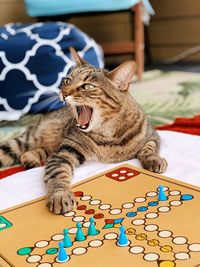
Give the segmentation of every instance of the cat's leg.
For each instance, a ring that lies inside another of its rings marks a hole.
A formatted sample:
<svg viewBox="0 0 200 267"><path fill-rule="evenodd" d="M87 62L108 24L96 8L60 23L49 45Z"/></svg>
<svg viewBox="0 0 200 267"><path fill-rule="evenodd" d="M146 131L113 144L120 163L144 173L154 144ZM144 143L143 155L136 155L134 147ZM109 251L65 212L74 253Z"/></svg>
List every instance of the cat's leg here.
<svg viewBox="0 0 200 267"><path fill-rule="evenodd" d="M138 151L137 157L141 162L144 168L150 171L158 173L162 173L166 171L167 166L167 162L163 157L162 159L159 155L160 139L157 133L155 132L152 137L148 140L139 152Z"/></svg>
<svg viewBox="0 0 200 267"><path fill-rule="evenodd" d="M40 148L42 147L29 151L27 151L20 156L20 161L26 169L28 169L41 166L45 162L46 162L48 157L50 156L51 152L50 150L46 148Z"/></svg>
<svg viewBox="0 0 200 267"><path fill-rule="evenodd" d="M82 147L75 148L72 144L63 143L59 148L57 152L52 155L48 160L45 170L44 182L46 183L48 192L48 204L49 210L57 214L63 214L73 209L76 202L74 195L70 189L71 178L72 178L75 167L78 166L84 162L86 158L85 157L86 153Z"/></svg>
<svg viewBox="0 0 200 267"><path fill-rule="evenodd" d="M21 135L20 136L2 143L0 143L0 167L9 166L19 162L20 160L20 156L26 151L33 148L35 145L36 141L34 135L34 127L31 126Z"/></svg>

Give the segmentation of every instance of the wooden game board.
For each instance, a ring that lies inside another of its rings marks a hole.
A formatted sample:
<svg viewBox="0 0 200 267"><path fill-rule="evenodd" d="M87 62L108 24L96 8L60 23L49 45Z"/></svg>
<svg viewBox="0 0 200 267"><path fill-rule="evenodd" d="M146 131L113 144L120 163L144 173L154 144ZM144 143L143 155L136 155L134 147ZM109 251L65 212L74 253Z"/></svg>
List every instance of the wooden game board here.
<svg viewBox="0 0 200 267"><path fill-rule="evenodd" d="M121 165L121 166L93 177L75 185L73 189L77 197L78 205L75 210L64 215L54 215L47 210L45 197L24 204L2 212L0 218L0 267L59 267L63 266L74 267L105 267L112 266L119 267L123 266L156 267L196 267L200 265L200 189L163 176L139 169L129 165ZM63 228L68 228L73 244L67 251L69 255L69 261L65 263L57 263L58 242L63 239ZM100 232L95 236L88 236L84 242L75 242L76 222L82 222L83 232L87 235L88 221L91 216L95 217L96 227ZM129 245L125 247L118 247L117 242L119 227L122 223L125 227L129 241ZM165 192L168 197L167 201L158 201L158 187L161 183L164 187Z"/></svg>

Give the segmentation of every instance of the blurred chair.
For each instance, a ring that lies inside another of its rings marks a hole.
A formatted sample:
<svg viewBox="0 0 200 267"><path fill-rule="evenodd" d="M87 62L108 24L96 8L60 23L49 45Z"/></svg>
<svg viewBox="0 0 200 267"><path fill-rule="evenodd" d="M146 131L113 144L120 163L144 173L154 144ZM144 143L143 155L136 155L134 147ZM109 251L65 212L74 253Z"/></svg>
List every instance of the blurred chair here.
<svg viewBox="0 0 200 267"><path fill-rule="evenodd" d="M144 67L144 21L146 17L149 21L149 15L153 15L154 12L148 0L48 0L25 0L26 8L28 15L32 17L37 17L39 21L60 20L64 20L68 19L72 16L83 14L86 15L97 13L104 13L121 11L126 10L130 10L131 14L132 22L134 29L134 40L130 41L124 41L108 43L102 43L103 50L105 55L126 54L133 54L137 65L137 75L139 80L141 80Z"/></svg>

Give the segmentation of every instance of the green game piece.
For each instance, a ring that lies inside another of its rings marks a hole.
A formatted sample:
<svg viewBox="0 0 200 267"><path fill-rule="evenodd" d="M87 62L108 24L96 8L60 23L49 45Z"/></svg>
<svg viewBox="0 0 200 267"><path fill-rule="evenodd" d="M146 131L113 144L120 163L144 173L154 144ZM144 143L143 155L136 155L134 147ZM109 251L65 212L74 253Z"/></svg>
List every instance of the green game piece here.
<svg viewBox="0 0 200 267"><path fill-rule="evenodd" d="M63 231L64 235L63 244L64 242L64 247L66 248L71 247L73 243L72 242L70 238L68 233L68 229L64 229Z"/></svg>
<svg viewBox="0 0 200 267"><path fill-rule="evenodd" d="M88 230L88 236L93 236L98 234L99 232L100 231L96 230L94 223L94 218L92 217L89 219L90 223Z"/></svg>
<svg viewBox="0 0 200 267"><path fill-rule="evenodd" d="M56 248L49 248L46 252L47 254L52 255L57 253L58 251L58 249Z"/></svg>
<svg viewBox="0 0 200 267"><path fill-rule="evenodd" d="M20 248L17 252L18 255L22 256L27 255L31 253L33 251L34 247L23 247L25 248Z"/></svg>
<svg viewBox="0 0 200 267"><path fill-rule="evenodd" d="M82 231L80 222L79 221L76 225L77 227L77 231L75 239L77 241L84 241L86 238L84 235L83 231Z"/></svg>

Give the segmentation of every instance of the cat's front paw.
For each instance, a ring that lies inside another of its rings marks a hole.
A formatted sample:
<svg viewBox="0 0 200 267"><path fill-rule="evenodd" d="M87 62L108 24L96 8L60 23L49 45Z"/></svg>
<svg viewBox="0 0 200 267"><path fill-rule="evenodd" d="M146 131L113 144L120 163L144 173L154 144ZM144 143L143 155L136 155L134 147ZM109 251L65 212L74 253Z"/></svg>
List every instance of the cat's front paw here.
<svg viewBox="0 0 200 267"><path fill-rule="evenodd" d="M57 191L50 194L49 196L49 200L47 205L50 211L56 214L64 214L72 210L76 202L74 194L69 190L60 190L62 191Z"/></svg>
<svg viewBox="0 0 200 267"><path fill-rule="evenodd" d="M162 173L166 171L167 167L167 161L163 158L161 158L158 156L151 155L153 156L148 157L144 163L143 161L143 167L148 170L156 173Z"/></svg>

